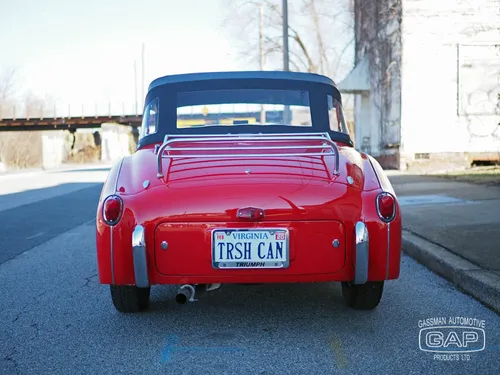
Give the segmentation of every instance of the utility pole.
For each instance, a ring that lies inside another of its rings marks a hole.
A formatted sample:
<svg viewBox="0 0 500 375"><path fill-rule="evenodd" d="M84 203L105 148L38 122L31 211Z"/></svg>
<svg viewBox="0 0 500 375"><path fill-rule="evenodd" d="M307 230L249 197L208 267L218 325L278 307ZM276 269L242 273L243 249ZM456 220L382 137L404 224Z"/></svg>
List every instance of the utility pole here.
<svg viewBox="0 0 500 375"><path fill-rule="evenodd" d="M261 4L259 7L259 55L260 71L264 70L264 61L263 40L263 7ZM265 105L261 105L260 122L261 126L262 125L266 123L266 118L264 106Z"/></svg>
<svg viewBox="0 0 500 375"><path fill-rule="evenodd" d="M283 71L289 71L289 51L288 38L289 40L288 33L288 0L282 0L282 7L283 39ZM290 108L287 104L284 108L283 117L283 124L291 124L291 115Z"/></svg>
<svg viewBox="0 0 500 375"><path fill-rule="evenodd" d="M145 88L145 66L144 68L145 62L145 45L143 41L142 45L142 49L141 56L142 62L141 66L142 70L142 74L141 95L141 101L143 101L145 100L145 96L144 92Z"/></svg>
<svg viewBox="0 0 500 375"><path fill-rule="evenodd" d="M283 0L282 2L283 22L283 70L285 71L289 71L289 47L288 42L289 38L288 33L288 2L287 0Z"/></svg>
<svg viewBox="0 0 500 375"><path fill-rule="evenodd" d="M137 60L134 60L134 85L135 111L136 117L138 114L138 91L137 72Z"/></svg>
<svg viewBox="0 0 500 375"><path fill-rule="evenodd" d="M263 70L264 64L263 42L263 7L261 4L259 7L259 54L260 54L259 58L260 66L260 70Z"/></svg>

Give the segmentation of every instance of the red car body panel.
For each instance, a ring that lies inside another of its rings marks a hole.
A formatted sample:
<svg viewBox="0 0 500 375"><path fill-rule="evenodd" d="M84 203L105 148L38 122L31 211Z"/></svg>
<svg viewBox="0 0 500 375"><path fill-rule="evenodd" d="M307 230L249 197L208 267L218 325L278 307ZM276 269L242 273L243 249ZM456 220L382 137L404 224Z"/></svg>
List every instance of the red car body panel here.
<svg viewBox="0 0 500 375"><path fill-rule="evenodd" d="M356 259L354 227L358 221L365 223L370 237L369 244L368 282L399 278L401 251L401 213L396 201L396 217L389 223L382 221L377 213L376 196L383 191L394 193L380 166L374 159L346 145L337 143L340 154L339 175L332 175L335 156L315 157L283 157L222 159L182 159L182 151L177 158L163 160L163 178L157 178L157 157L152 144L115 163L103 188L97 212L97 255L99 279L102 284L135 285L132 233L137 224L144 226L148 277L150 284L267 283L278 282L350 281L354 279ZM215 228L288 228L290 235L290 263L288 268L274 269L217 269L212 266L211 231ZM123 213L119 222L112 227L104 223L102 209L104 199L114 193L123 199ZM257 207L265 211L264 219L250 222L238 219L236 212L241 207ZM168 239L168 251L160 249L161 242ZM333 247L331 242L339 239L339 247ZM182 147L190 148L187 141ZM245 173L244 169L251 169L251 173ZM144 181L150 182L145 189Z"/></svg>

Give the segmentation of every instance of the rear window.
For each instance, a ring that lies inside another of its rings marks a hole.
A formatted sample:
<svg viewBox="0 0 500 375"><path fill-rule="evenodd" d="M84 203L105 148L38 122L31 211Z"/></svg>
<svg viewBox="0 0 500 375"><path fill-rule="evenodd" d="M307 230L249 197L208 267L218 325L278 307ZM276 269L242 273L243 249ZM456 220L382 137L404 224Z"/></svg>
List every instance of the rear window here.
<svg viewBox="0 0 500 375"><path fill-rule="evenodd" d="M234 126L250 124L263 126L270 125L312 126L310 104L308 91L290 90L248 89L233 89L231 90L214 90L183 92L177 93L177 128L216 126Z"/></svg>
<svg viewBox="0 0 500 375"><path fill-rule="evenodd" d="M348 134L348 130L343 113L342 105L335 99L330 95L328 95L328 104L329 116L330 130L338 132L342 132Z"/></svg>
<svg viewBox="0 0 500 375"><path fill-rule="evenodd" d="M158 130L159 103L158 98L155 98L146 106L143 117L142 121L141 130L140 134L141 138L147 135L153 134L157 132Z"/></svg>

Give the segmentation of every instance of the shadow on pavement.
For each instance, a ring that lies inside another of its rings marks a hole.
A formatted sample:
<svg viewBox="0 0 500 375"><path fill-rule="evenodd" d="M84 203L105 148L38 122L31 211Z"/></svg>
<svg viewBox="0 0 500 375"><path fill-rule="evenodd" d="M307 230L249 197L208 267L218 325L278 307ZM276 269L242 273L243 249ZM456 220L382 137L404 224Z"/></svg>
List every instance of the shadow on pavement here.
<svg viewBox="0 0 500 375"><path fill-rule="evenodd" d="M29 196L36 201L20 205L0 211L0 259L0 264L75 227L91 220L95 219L98 203L103 183L86 184L70 183L23 192L8 194L0 196L0 208L13 201L27 200ZM68 189L69 185L73 191L66 193L60 192ZM75 191L74 185L82 185L82 188ZM43 197L53 195L58 195L45 199Z"/></svg>

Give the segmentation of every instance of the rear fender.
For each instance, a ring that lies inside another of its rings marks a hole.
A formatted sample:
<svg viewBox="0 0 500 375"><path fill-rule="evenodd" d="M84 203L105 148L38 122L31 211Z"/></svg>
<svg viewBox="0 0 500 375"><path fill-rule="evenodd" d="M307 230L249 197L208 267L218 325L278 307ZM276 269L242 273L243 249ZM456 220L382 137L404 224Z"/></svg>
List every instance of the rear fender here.
<svg viewBox="0 0 500 375"><path fill-rule="evenodd" d="M111 284L113 279L113 268L111 260L112 236L112 228L103 221L102 208L103 200L108 196L116 193L117 189L117 183L123 161L122 158L113 165L103 186L98 204L96 219L96 242L97 260L99 279L102 284Z"/></svg>
<svg viewBox="0 0 500 375"><path fill-rule="evenodd" d="M97 232L96 242L97 246L97 258L100 284L135 285L135 278L132 245L132 235L135 227L140 221L145 229L146 243L154 244L154 223L143 217L137 218L133 207L147 205L151 202L146 202L144 194L136 194L141 190L152 190L158 182L156 177L151 178L155 159L151 150L144 150L136 154L123 158L114 164L103 187L99 202L96 220ZM117 194L122 198L124 210L121 219L115 226L111 227L103 221L102 212L103 199L113 194ZM141 162L148 162L144 165L151 165L151 167L139 169ZM147 259L148 267L154 264L153 259ZM143 186L145 179L149 179L147 187Z"/></svg>
<svg viewBox="0 0 500 375"><path fill-rule="evenodd" d="M118 182L121 195L134 195L139 194L146 190L150 190L162 185L163 185L162 180L157 177L157 155L154 153L153 146L152 146L137 151L137 152L130 156L124 158ZM169 159L163 162L164 166L169 166Z"/></svg>
<svg viewBox="0 0 500 375"><path fill-rule="evenodd" d="M131 201L134 198L124 196L123 199L125 209L121 221L113 229L113 247L114 275L113 284L120 285L135 285L134 264L132 242L133 232L137 222L134 213L131 208ZM154 237L149 238L152 231L148 227L147 225L143 225L145 232L145 241L147 245L154 242ZM151 265L151 260L147 259L147 264Z"/></svg>
<svg viewBox="0 0 500 375"><path fill-rule="evenodd" d="M382 190L366 192L363 195L363 216L361 221L365 223L367 227L369 236L369 256L368 281L378 281L390 279L395 279L399 278L401 253L401 214L398 204L396 207L396 214L393 220L389 223L385 223L379 218L376 207L376 197Z"/></svg>
<svg viewBox="0 0 500 375"><path fill-rule="evenodd" d="M369 237L369 264L368 281L378 281L398 278L400 273L400 268L402 241L402 228L401 211L393 188L385 173L378 162L369 155L369 159L380 185L380 189L373 191L363 192L363 220L367 226ZM381 192L389 192L396 198L396 213L394 218L390 223L386 223L379 218L376 207L376 201L377 195Z"/></svg>
<svg viewBox="0 0 500 375"><path fill-rule="evenodd" d="M114 261L113 284L118 285L136 285L134 266L133 244L132 242L134 230L138 224L142 225L144 230L146 249L146 259L147 273L150 278L155 271L154 255L153 246L155 242L154 231L156 225L156 221L150 217L145 217L142 210L136 210L135 207L146 207L151 201L151 195L144 194L127 195L121 194L124 210L121 220L113 229L113 259Z"/></svg>

